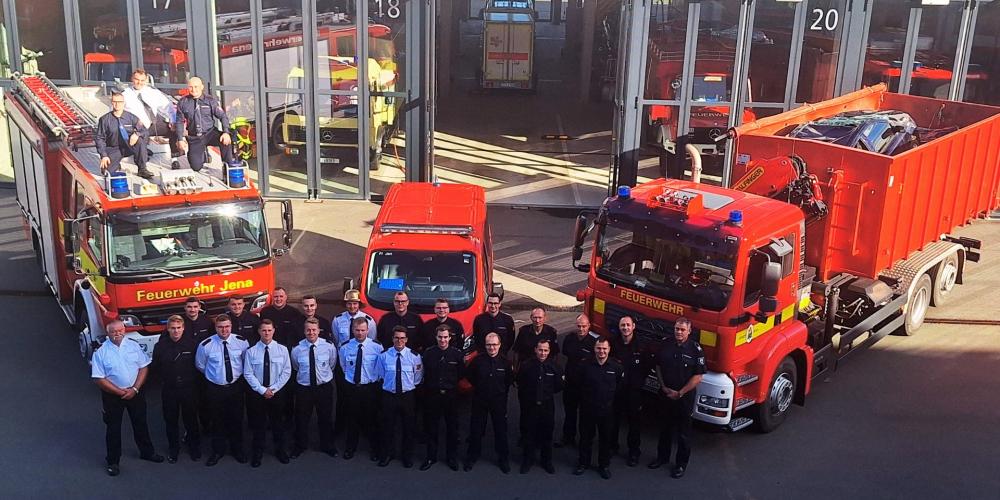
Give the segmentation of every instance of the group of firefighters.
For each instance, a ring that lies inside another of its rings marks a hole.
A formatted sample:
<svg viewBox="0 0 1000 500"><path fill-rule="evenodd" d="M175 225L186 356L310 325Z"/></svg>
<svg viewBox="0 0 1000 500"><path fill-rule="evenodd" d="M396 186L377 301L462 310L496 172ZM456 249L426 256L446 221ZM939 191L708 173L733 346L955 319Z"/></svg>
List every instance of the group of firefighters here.
<svg viewBox="0 0 1000 500"><path fill-rule="evenodd" d="M181 168L177 158L186 153L190 169L200 171L207 159L206 151L209 146L218 146L224 162L233 163L232 139L228 131L230 127L229 120L218 99L206 92L203 81L198 77L189 78L187 85L188 93L177 101L176 105L162 92L150 85L149 76L143 69L135 69L131 76L131 84L111 95L111 110L99 118L95 134L95 143L102 170L114 173L120 171L122 158L131 157L137 168L137 175L149 180L154 176L147 168L150 137L160 137L168 142L172 159L171 164L174 169ZM221 132L216 126L216 119L222 124Z"/></svg>
<svg viewBox="0 0 1000 500"><path fill-rule="evenodd" d="M675 322L674 339L666 339L657 352L635 336L635 319L624 315L611 339L593 333L586 315L580 315L560 345L542 307L531 310L530 321L515 333L513 317L501 311L501 296L490 294L485 312L475 319L469 347L461 323L451 318L447 299L436 300L434 318L425 322L410 310L406 292L395 293L393 310L377 322L362 310L358 291L350 290L344 296L345 311L331 321L318 315L316 297L303 296L301 310L288 304L288 292L279 286L258 317L247 309L243 297L230 297L226 312L209 320L196 296L188 299L182 313L171 315L150 359L137 343L125 337L125 326L118 320L107 324L108 338L93 355L92 376L102 392L109 476L119 475L122 416L127 410L142 459L161 463L165 458L155 452L147 427L144 385L151 375L162 383L162 405L168 444L167 462L175 463L183 443L193 461L201 460L201 434L211 435L211 453L205 465L214 466L228 451L239 463L247 463L243 438L244 407L252 435L249 461L254 468L262 464L266 433L271 432L276 460L286 464L309 448L309 425L314 412L317 416L320 451L338 457L335 435L344 434L344 459L353 459L362 435L368 440L371 460L384 468L396 457L409 469L415 439L426 441L426 457L419 470L428 470L438 461L439 425L444 421L447 466L459 471L458 445L460 396L470 384L471 410L467 448L461 468L469 472L479 458L487 420L491 420L499 469L510 472L507 430L508 393L515 385L520 409L521 473L528 473L536 460L547 473L554 473L552 447L579 447L574 475L582 475L592 464L592 442L598 437L597 473L608 480L612 454L617 451L619 427L627 427L627 465L637 466L640 454L640 412L647 375L654 371L662 392L661 433L651 470L668 464L674 439L678 444L671 477L683 477L690 454L689 438L695 389L706 369L702 349L690 336L690 322L683 317ZM562 393L564 416L561 439L555 443L555 394ZM285 442L285 428L294 428L290 453ZM396 454L396 431L402 431L401 446ZM477 354L466 364L465 347ZM179 424L182 420L186 432L182 440Z"/></svg>

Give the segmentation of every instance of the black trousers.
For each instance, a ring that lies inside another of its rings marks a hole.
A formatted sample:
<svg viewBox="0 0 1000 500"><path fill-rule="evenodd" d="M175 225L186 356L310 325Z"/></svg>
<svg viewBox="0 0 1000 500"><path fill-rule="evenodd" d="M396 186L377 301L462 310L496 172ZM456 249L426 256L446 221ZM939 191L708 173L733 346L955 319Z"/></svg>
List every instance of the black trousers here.
<svg viewBox="0 0 1000 500"><path fill-rule="evenodd" d="M358 385L347 383L348 390L344 396L347 402L347 422L345 428L345 450L352 453L357 449L360 434L364 433L369 443L372 455L379 456L378 425L378 394L379 388L377 383Z"/></svg>
<svg viewBox="0 0 1000 500"><path fill-rule="evenodd" d="M215 146L219 147L223 162L228 164L233 161L232 145L228 146L222 145L220 141L221 133L217 129L213 129L199 136L190 136L186 137L189 148L187 154L187 158L191 167L195 171L199 171L203 166L206 160L206 151L208 146Z"/></svg>
<svg viewBox="0 0 1000 500"><path fill-rule="evenodd" d="M642 388L628 387L623 390L616 401L616 418L613 444L617 447L621 427L627 427L627 442L629 457L639 457L641 453L640 445L641 428Z"/></svg>
<svg viewBox="0 0 1000 500"><path fill-rule="evenodd" d="M482 440L485 435L487 416L492 423L494 435L496 452L499 460L507 460L509 456L507 410L507 400L505 396L489 401L474 400L471 409L469 444L466 458L466 462L475 462L481 455L481 448Z"/></svg>
<svg viewBox="0 0 1000 500"><path fill-rule="evenodd" d="M426 396L424 402L424 421L427 437L427 460L437 460L438 453L440 420L444 419L446 435L446 455L448 460L457 460L458 436L458 414L457 395L455 390L429 390L425 391Z"/></svg>
<svg viewBox="0 0 1000 500"><path fill-rule="evenodd" d="M381 450L383 459L387 459L392 456L395 446L395 432L398 421L402 436L402 444L400 458L404 461L411 460L416 427L416 405L415 390L398 394L382 391L381 393L381 402L380 413L381 419L380 430L382 438Z"/></svg>
<svg viewBox="0 0 1000 500"><path fill-rule="evenodd" d="M276 453L282 453L285 449L285 444L283 420L283 415L285 394L290 390L285 387L269 399L258 393L248 389L246 399L248 423L252 434L252 441L251 450L256 457L263 454L266 430L270 428Z"/></svg>
<svg viewBox="0 0 1000 500"><path fill-rule="evenodd" d="M129 146L126 141L121 140L121 145L117 148L110 148L106 151L111 162L108 168L108 172L116 172L121 170L120 162L123 158L131 156L139 170L145 170L148 157L147 143L144 139L140 138L134 146Z"/></svg>
<svg viewBox="0 0 1000 500"><path fill-rule="evenodd" d="M338 436L343 433L346 426L347 416L347 408L345 395L351 389L345 386L349 385L344 378L344 374L342 369L338 362L334 372L334 378L337 396L335 403L334 432L334 436Z"/></svg>
<svg viewBox="0 0 1000 500"><path fill-rule="evenodd" d="M226 452L226 446L228 441L230 451L235 455L243 453L243 421L244 389L245 385L241 379L224 387L208 381L205 386L212 427L212 452L221 455Z"/></svg>
<svg viewBox="0 0 1000 500"><path fill-rule="evenodd" d="M615 420L614 412L610 411L602 414L583 407L580 412L580 435L578 464L590 467L592 458L593 440L596 434L598 441L598 467L606 467L610 466L611 450L614 438Z"/></svg>
<svg viewBox="0 0 1000 500"><path fill-rule="evenodd" d="M333 381L313 386L303 386L296 383L295 388L296 395L295 410L295 447L299 450L304 450L308 448L308 425L314 410L317 416L321 450L328 452L336 450L333 435Z"/></svg>
<svg viewBox="0 0 1000 500"><path fill-rule="evenodd" d="M208 391L207 386L212 384L203 378L198 378L195 387L197 402L197 409L198 419L201 426L201 436L211 435L212 429L212 416L208 399Z"/></svg>
<svg viewBox="0 0 1000 500"><path fill-rule="evenodd" d="M524 429L524 461L527 465L533 463L535 451L539 451L541 464L550 464L552 460L552 453L553 435L555 423L555 416L554 401L550 399L541 403L531 400L521 400L521 411L524 419L521 424Z"/></svg>
<svg viewBox="0 0 1000 500"><path fill-rule="evenodd" d="M576 437L580 406L580 396L579 389L572 388L570 381L567 381L566 387L563 392L563 401L565 417L563 424L563 441L572 441Z"/></svg>
<svg viewBox="0 0 1000 500"><path fill-rule="evenodd" d="M181 155L177 146L177 140L176 135L171 129L170 123L160 117L156 116L151 122L149 129L149 137L162 137L168 139L168 141L171 157L177 157Z"/></svg>
<svg viewBox="0 0 1000 500"><path fill-rule="evenodd" d="M192 384L188 385L179 385L164 384L161 391L162 409L163 416L166 426L166 431L169 450L171 454L178 454L180 447L180 439L179 422L183 420L186 437L186 443L191 451L198 450L200 446L200 435L197 410L198 402L198 393L196 385Z"/></svg>
<svg viewBox="0 0 1000 500"><path fill-rule="evenodd" d="M144 393L140 393L129 400L124 400L119 396L101 391L102 400L103 418L106 428L106 463L110 465L119 463L121 455L121 432L123 413L127 411L133 430L133 435L141 456L145 457L156 454L149 433L146 416L146 402Z"/></svg>
<svg viewBox="0 0 1000 500"><path fill-rule="evenodd" d="M690 438L692 426L692 413L694 405L694 391L678 400L673 400L663 397L660 434L658 445L658 457L661 461L668 462L670 457L673 441L676 437L677 449L675 460L675 465L684 467L688 464L691 452L690 443Z"/></svg>

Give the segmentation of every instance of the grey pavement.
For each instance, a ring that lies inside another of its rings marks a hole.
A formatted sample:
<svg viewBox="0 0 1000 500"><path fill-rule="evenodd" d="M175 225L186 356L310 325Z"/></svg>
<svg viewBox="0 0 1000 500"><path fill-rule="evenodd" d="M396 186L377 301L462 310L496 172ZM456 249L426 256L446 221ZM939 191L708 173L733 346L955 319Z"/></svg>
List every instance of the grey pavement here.
<svg viewBox="0 0 1000 500"><path fill-rule="evenodd" d="M890 337L845 362L837 372L815 382L806 407L795 407L783 426L767 436L746 432L730 434L697 428L694 437L694 452L687 477L672 481L665 472L626 467L621 456L612 460L613 479L604 482L592 471L580 478L569 474L576 458L571 450L557 450L555 477L534 468L531 473L503 475L491 463L491 438L485 440L484 458L471 473L453 472L440 464L428 472L404 469L396 462L383 470L366 461L364 453L350 462L311 452L285 467L268 455L257 470L226 457L214 469L182 459L176 464L153 464L139 461L126 424L121 477L109 478L103 472L103 437L98 390L89 380L87 366L78 358L75 338L51 297L41 296L44 289L28 243L24 239L9 190L0 190L0 317L4 317L4 347L0 352L0 492L6 498L239 498L315 496L341 498L553 498L1000 498L999 450L1000 393L1000 326L927 325L914 338ZM995 317L1000 240L995 223L977 223L960 234L989 236L982 263L970 266L967 284L959 288L954 305L933 310L933 318ZM348 261L362 250L305 233L295 250L304 258L311 255L320 269L335 256ZM157 387L147 389L151 431L159 450L166 448ZM532 228L525 227L524 239L509 254L530 263L543 256L530 256ZM651 458L655 440L655 415L649 414L643 436L644 461ZM542 258L531 265L558 276L569 262L553 253L551 263ZM552 230L552 252L565 245L565 232ZM344 223L351 220L340 208L331 208L328 217ZM572 312L555 313L559 326L568 325ZM512 429L516 429L516 402L511 401ZM544 240L543 227L532 237ZM311 240L327 246L313 248Z"/></svg>

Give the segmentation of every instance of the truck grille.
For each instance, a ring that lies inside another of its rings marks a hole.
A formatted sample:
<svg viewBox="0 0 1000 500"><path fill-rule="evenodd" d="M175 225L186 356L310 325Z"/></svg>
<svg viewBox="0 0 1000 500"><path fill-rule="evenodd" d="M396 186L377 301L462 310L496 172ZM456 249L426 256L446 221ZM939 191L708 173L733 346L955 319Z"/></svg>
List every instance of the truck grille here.
<svg viewBox="0 0 1000 500"><path fill-rule="evenodd" d="M327 127L321 127L319 134L321 144L326 145L338 144L341 145L357 145L358 141L358 133L357 129L353 128Z"/></svg>
<svg viewBox="0 0 1000 500"><path fill-rule="evenodd" d="M305 127L294 126L288 125L290 126L286 126L287 136L287 141L292 142L303 143L307 142L306 141Z"/></svg>

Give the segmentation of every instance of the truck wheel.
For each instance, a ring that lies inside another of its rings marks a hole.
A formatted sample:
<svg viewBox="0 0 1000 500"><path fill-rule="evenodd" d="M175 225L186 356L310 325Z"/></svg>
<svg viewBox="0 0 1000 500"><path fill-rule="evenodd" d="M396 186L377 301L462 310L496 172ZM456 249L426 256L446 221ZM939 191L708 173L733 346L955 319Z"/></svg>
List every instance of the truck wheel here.
<svg viewBox="0 0 1000 500"><path fill-rule="evenodd" d="M284 114L277 116L272 124L269 136L269 145L272 150L281 147L285 142L282 130L284 122ZM272 154L275 151L271 151Z"/></svg>
<svg viewBox="0 0 1000 500"><path fill-rule="evenodd" d="M953 253L945 257L945 258L939 265L934 274L934 281L933 292L931 296L931 305L938 307L944 305L948 300L956 284L958 275L958 265L959 263L957 253Z"/></svg>
<svg viewBox="0 0 1000 500"><path fill-rule="evenodd" d="M797 380L797 372L795 363L791 358L786 356L778 367L770 384L766 400L756 406L757 412L755 423L757 431L763 433L768 433L779 427L786 417L795 395Z"/></svg>
<svg viewBox="0 0 1000 500"><path fill-rule="evenodd" d="M930 276L925 273L920 276L908 300L905 315L905 325L896 332L907 337L913 335L923 325L934 289Z"/></svg>
<svg viewBox="0 0 1000 500"><path fill-rule="evenodd" d="M78 342L79 352L84 361L89 361L93 354L93 340L89 320L89 315L84 307L78 314L76 324L78 331Z"/></svg>
<svg viewBox="0 0 1000 500"><path fill-rule="evenodd" d="M369 170L372 172L378 171L381 165L380 165L385 145L385 140L386 134L383 128L379 130L378 134L369 153Z"/></svg>

